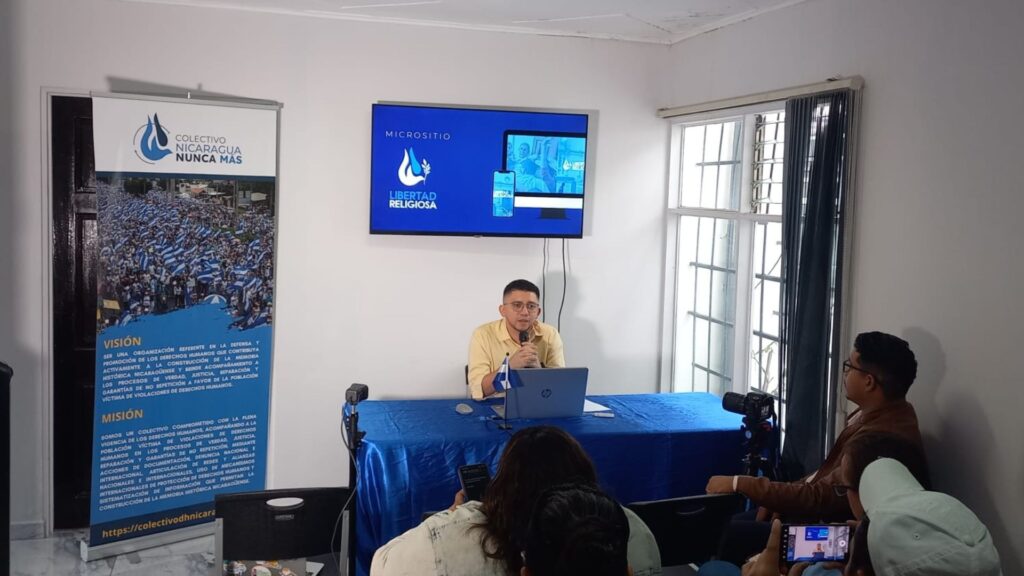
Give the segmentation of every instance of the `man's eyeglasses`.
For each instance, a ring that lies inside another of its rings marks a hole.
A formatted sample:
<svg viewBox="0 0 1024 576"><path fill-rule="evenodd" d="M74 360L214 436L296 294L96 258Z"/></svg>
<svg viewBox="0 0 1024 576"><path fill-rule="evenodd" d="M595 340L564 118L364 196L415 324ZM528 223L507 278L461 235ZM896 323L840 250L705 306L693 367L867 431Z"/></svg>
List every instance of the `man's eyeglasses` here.
<svg viewBox="0 0 1024 576"><path fill-rule="evenodd" d="M527 302L514 301L505 304L511 307L514 311L519 312L525 309L532 313L538 311L540 307L539 304L532 302Z"/></svg>
<svg viewBox="0 0 1024 576"><path fill-rule="evenodd" d="M854 365L848 360L843 362L843 373L848 374L851 370L855 370L874 377L877 378L873 373L865 369L858 367Z"/></svg>
<svg viewBox="0 0 1024 576"><path fill-rule="evenodd" d="M839 497L845 497L849 490L855 489L851 486L838 484L832 485L832 487L835 494Z"/></svg>

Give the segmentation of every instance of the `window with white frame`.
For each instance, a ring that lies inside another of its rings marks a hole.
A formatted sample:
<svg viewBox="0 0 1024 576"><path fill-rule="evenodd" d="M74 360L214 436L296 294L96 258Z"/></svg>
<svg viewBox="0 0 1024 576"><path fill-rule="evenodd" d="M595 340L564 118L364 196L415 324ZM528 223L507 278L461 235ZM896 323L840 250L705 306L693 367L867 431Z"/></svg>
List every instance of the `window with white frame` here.
<svg viewBox="0 0 1024 576"><path fill-rule="evenodd" d="M672 129L672 152L668 217L668 262L666 312L671 319L670 344L665 347L671 358L670 391L706 391L721 395L728 390L743 393L755 389L779 396L779 316L782 282L781 274L782 198L785 104L778 102L753 108L676 119Z"/></svg>

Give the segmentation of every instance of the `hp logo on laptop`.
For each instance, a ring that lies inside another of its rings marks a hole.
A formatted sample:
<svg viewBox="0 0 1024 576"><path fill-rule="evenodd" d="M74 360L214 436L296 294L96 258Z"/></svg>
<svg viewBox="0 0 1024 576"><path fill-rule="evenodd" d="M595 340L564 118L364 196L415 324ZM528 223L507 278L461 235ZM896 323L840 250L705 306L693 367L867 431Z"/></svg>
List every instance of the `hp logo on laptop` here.
<svg viewBox="0 0 1024 576"><path fill-rule="evenodd" d="M541 396L546 399L550 397L552 392L551 393L551 389L543 389L541 393Z"/></svg>

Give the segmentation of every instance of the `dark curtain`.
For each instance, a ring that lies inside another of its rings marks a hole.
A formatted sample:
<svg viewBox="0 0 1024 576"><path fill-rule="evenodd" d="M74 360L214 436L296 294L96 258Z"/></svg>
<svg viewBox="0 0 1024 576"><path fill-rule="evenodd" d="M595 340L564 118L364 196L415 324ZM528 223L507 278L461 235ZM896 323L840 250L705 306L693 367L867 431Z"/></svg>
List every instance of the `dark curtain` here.
<svg viewBox="0 0 1024 576"><path fill-rule="evenodd" d="M825 456L828 426L834 421L829 414L829 398L835 385L840 310L844 213L851 111L854 95L852 91L845 90L792 99L786 103L782 251L783 290L781 308L781 374L787 407L785 419L786 433L779 471L784 479L800 478L817 469Z"/></svg>
<svg viewBox="0 0 1024 576"><path fill-rule="evenodd" d="M9 497L10 491L10 426L5 424L3 438L0 442L0 465L5 469L0 478L0 516L0 571L10 574L10 501ZM6 364L0 361L0 418L5 422L9 422L10 414L10 386L13 370Z"/></svg>

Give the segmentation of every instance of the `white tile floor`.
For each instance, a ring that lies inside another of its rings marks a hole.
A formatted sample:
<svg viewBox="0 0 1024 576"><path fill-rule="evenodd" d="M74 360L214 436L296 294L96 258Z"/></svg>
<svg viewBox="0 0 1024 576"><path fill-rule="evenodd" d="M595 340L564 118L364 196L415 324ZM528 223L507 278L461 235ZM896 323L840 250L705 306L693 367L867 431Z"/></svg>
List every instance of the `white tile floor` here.
<svg viewBox="0 0 1024 576"><path fill-rule="evenodd" d="M68 575L93 576L207 576L213 564L214 550L213 535L86 563L80 559L79 542L85 535L84 531L58 533L47 539L11 540L11 576L64 576Z"/></svg>

